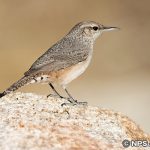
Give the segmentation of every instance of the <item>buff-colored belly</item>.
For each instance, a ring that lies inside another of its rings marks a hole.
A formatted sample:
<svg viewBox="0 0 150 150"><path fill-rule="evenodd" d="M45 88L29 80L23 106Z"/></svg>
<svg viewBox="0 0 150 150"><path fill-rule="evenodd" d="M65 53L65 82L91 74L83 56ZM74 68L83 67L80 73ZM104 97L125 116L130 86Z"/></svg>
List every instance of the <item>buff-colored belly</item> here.
<svg viewBox="0 0 150 150"><path fill-rule="evenodd" d="M55 82L59 82L57 83L64 87L73 80L79 76L85 71L89 64L91 59L89 57L86 61L82 62L79 63L75 65L70 67L63 70L60 70L58 74L58 78L56 79L59 79Z"/></svg>
<svg viewBox="0 0 150 150"><path fill-rule="evenodd" d="M30 83L47 83L51 82L52 83L61 85L62 87L66 87L66 85L79 76L85 71L89 64L91 59L91 55L87 60L84 61L72 66L65 69L62 69L58 71L48 73L47 75L47 73L40 76L31 81Z"/></svg>

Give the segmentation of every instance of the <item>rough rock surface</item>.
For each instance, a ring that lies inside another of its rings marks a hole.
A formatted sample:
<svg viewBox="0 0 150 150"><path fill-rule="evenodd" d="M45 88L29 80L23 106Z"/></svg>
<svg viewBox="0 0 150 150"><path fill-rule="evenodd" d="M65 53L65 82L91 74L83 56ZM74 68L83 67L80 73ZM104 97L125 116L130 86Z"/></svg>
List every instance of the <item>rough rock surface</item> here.
<svg viewBox="0 0 150 150"><path fill-rule="evenodd" d="M109 110L96 107L86 106L61 106L62 103L67 101L64 99L55 98L51 97L47 98L46 96L32 94L30 93L15 93L4 97L0 99L0 150L24 150L28 149L37 150L81 150L79 149L88 150L119 150L124 149L121 142L125 139L134 140L140 139L145 140L150 140L150 136L144 133L142 129L126 116L125 116L120 113ZM138 149L129 147L128 149Z"/></svg>

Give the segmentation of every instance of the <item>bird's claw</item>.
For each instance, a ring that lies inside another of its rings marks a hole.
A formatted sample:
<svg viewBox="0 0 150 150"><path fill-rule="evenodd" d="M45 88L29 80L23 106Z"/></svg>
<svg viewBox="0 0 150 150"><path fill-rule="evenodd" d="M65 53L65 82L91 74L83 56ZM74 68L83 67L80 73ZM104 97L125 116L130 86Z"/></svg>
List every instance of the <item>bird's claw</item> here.
<svg viewBox="0 0 150 150"><path fill-rule="evenodd" d="M79 102L76 100L70 100L70 98L66 99L70 102L68 103L62 103L61 106L77 106L78 105L83 106L87 106L89 104L86 102Z"/></svg>

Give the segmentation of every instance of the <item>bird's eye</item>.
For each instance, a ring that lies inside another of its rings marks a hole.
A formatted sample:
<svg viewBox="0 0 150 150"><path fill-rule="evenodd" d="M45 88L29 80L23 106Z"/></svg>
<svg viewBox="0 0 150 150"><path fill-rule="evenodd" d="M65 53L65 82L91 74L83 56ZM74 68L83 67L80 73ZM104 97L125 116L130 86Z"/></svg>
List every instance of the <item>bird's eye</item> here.
<svg viewBox="0 0 150 150"><path fill-rule="evenodd" d="M94 25L93 30L97 31L99 29L97 28L99 27L95 26Z"/></svg>

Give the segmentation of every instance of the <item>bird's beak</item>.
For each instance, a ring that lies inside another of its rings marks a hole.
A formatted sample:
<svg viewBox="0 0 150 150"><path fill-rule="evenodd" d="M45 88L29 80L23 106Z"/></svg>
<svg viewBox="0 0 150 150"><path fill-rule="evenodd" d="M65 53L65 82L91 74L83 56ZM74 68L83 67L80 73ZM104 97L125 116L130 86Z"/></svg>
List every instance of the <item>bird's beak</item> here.
<svg viewBox="0 0 150 150"><path fill-rule="evenodd" d="M102 30L105 31L118 30L121 28L115 27L111 27L103 26Z"/></svg>

